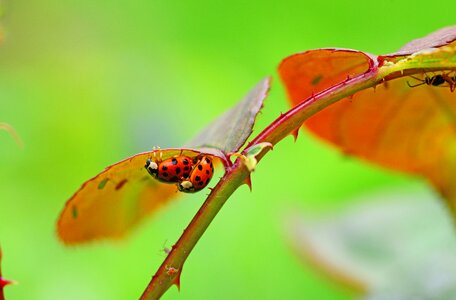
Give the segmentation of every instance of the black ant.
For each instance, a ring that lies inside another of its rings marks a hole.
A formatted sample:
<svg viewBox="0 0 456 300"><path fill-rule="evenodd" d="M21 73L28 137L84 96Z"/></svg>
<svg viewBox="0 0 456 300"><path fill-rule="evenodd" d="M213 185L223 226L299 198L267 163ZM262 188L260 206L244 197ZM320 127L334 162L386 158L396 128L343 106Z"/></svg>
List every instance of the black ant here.
<svg viewBox="0 0 456 300"><path fill-rule="evenodd" d="M432 86L440 86L445 83L449 83L450 91L452 92L455 90L456 86L456 76L450 76L447 74L440 74L429 77L425 75L424 79L421 79L413 76L409 76L421 82L415 85L409 85L411 84L407 81L408 86L411 87L416 87L424 84Z"/></svg>

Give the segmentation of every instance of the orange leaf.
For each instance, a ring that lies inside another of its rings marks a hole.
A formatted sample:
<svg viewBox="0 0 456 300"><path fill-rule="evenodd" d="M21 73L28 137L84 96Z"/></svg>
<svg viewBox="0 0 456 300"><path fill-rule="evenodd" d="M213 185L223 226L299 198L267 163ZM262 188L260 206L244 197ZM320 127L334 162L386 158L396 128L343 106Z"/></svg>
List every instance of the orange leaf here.
<svg viewBox="0 0 456 300"><path fill-rule="evenodd" d="M144 168L146 161L154 155L154 151L134 155L109 167L99 174L86 182L80 188L67 202L61 214L57 224L57 231L60 238L65 244L75 244L103 238L121 238L144 218L156 211L161 205L165 204L177 195L176 185L160 183L151 177ZM215 158L214 164L221 162L226 168L230 163L223 152L236 151L243 145L251 133L256 118L262 106L270 86L270 78L265 78L257 84L247 96L233 108L217 119L189 144L192 145L186 149L160 149L162 161L175 155L183 155L194 157L202 153Z"/></svg>
<svg viewBox="0 0 456 300"><path fill-rule="evenodd" d="M144 168L146 160L153 156L153 151L135 155L108 167L102 172L93 178L85 182L81 187L67 202L58 220L57 229L59 237L67 244L74 244L104 238L121 238L144 218L149 215L177 195L177 189L175 185L161 183L152 178ZM194 157L202 152L192 150L170 149L162 149L161 152L164 159L180 154Z"/></svg>
<svg viewBox="0 0 456 300"><path fill-rule="evenodd" d="M456 27L450 27L441 30L427 37L411 42L396 53L379 57L353 50L335 49L315 50L287 57L278 68L293 105L336 84L343 83L347 77L377 76L387 69L394 68L394 72L385 72L384 83L374 89L360 91L351 98L346 98L326 108L309 119L305 124L314 133L335 145L347 154L359 156L367 160L386 167L424 176L430 180L447 200L452 211L456 214L456 186L454 182L456 175L456 94L452 92L456 83ZM429 69L428 63L437 61L441 64L438 69ZM440 84L430 81L436 76L447 78ZM419 72L419 77L402 77L408 72L415 73Z"/></svg>

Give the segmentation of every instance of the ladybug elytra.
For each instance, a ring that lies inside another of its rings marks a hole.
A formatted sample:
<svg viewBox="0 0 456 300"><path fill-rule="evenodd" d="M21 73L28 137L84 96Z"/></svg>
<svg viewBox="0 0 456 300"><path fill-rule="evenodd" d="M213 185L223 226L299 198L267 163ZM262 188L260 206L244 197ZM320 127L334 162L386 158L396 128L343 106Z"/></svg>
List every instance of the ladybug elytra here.
<svg viewBox="0 0 456 300"><path fill-rule="evenodd" d="M177 155L162 161L149 159L146 162L145 167L148 173L158 180L164 183L175 183L179 182L184 179L189 177L191 171L193 163L192 158L182 155Z"/></svg>
<svg viewBox="0 0 456 300"><path fill-rule="evenodd" d="M189 193L197 192L207 186L213 175L214 170L213 165L211 159L207 156L200 156L195 159L193 168L188 177L183 180L177 184L179 191Z"/></svg>

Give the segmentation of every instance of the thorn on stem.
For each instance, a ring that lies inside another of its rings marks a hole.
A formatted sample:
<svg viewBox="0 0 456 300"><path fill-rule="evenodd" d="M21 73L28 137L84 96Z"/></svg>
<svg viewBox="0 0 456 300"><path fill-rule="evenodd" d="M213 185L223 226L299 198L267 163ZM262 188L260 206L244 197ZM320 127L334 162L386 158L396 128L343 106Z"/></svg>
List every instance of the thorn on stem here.
<svg viewBox="0 0 456 300"><path fill-rule="evenodd" d="M248 185L249 188L252 193L252 185L250 173L247 178L246 178L244 182L247 186Z"/></svg>
<svg viewBox="0 0 456 300"><path fill-rule="evenodd" d="M180 278L182 270L182 269L175 268L167 265L165 266L166 272L166 274L169 276L175 276L172 280L172 284L176 285L176 286L180 292Z"/></svg>
<svg viewBox="0 0 456 300"><path fill-rule="evenodd" d="M15 284L16 284L16 281L4 279L3 277L0 277L0 289L1 289L6 286L8 285Z"/></svg>
<svg viewBox="0 0 456 300"><path fill-rule="evenodd" d="M294 142L296 143L298 136L300 127L297 128L290 133L292 134L294 138Z"/></svg>

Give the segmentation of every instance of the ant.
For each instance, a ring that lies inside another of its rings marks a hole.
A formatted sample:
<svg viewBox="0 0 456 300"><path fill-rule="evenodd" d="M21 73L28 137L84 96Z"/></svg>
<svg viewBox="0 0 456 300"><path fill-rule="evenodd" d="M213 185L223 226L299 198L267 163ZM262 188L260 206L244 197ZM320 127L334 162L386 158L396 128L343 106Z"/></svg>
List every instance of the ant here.
<svg viewBox="0 0 456 300"><path fill-rule="evenodd" d="M424 84L432 86L440 86L445 83L449 83L450 91L452 92L455 90L456 86L456 76L449 76L449 74L440 74L429 77L425 75L424 79L422 79L412 76L411 77L421 82L422 83L420 83L413 85L409 85L411 84L407 81L408 86L411 87L416 87Z"/></svg>

